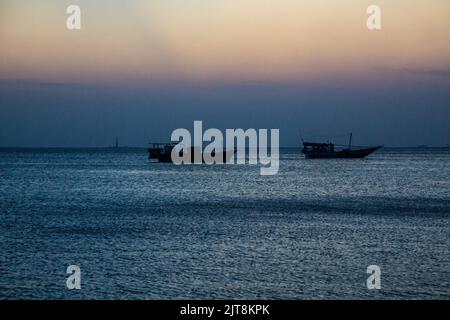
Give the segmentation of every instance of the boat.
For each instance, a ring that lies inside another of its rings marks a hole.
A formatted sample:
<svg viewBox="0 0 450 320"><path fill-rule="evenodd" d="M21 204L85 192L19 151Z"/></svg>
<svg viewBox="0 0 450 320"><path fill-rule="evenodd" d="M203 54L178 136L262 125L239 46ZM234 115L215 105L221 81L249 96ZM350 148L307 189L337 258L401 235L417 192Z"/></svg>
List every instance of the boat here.
<svg viewBox="0 0 450 320"><path fill-rule="evenodd" d="M147 149L147 150L149 154L149 159L155 159L159 162L167 163L171 163L172 162L171 155L172 150L175 146L177 144L173 143L149 143L153 146Z"/></svg>
<svg viewBox="0 0 450 320"><path fill-rule="evenodd" d="M171 155L173 149L178 143L153 143L153 142L149 144L153 145L147 149L149 154L149 159L155 159L159 162L166 163L173 163ZM225 150L217 153L217 157L215 152L207 153L202 153L201 149L197 147L190 147L189 151L191 162L195 164L195 154L199 158L201 158L203 163L207 160L218 157L223 157L223 164L231 161L233 156L236 152L236 150ZM181 158L183 155L183 150L180 153Z"/></svg>
<svg viewBox="0 0 450 320"><path fill-rule="evenodd" d="M352 141L352 134L350 134L349 144L347 148L336 148L337 146L330 142L324 143L310 142L306 142L302 140L303 144L303 148L302 152L307 159L319 159L342 158L363 158L367 156L377 150L383 146L365 147L352 147L351 143Z"/></svg>

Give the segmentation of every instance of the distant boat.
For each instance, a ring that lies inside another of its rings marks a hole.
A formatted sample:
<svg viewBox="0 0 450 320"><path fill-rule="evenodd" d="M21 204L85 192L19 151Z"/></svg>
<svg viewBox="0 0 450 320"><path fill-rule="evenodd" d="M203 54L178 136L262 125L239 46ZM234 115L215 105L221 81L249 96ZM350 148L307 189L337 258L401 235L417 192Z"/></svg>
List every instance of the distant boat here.
<svg viewBox="0 0 450 320"><path fill-rule="evenodd" d="M347 148L337 149L334 144L330 142L326 143L308 142L303 141L303 148L302 152L306 158L311 159L318 159L341 158L363 158L367 156L383 146L377 146L365 148L357 147L352 147L351 143L352 141L352 134L350 134L349 144Z"/></svg>
<svg viewBox="0 0 450 320"><path fill-rule="evenodd" d="M147 150L149 154L149 159L155 159L159 161L157 162L172 162L171 158L171 154L172 150L176 144L174 143L151 143L152 147L148 148Z"/></svg>

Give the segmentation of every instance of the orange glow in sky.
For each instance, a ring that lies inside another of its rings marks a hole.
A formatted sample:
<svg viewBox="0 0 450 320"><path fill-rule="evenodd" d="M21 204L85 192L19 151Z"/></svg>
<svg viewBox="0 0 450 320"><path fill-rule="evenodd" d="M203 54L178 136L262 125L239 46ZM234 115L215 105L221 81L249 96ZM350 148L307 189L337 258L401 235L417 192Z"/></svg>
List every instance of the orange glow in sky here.
<svg viewBox="0 0 450 320"><path fill-rule="evenodd" d="M97 1L76 1L82 11L82 30L68 31L65 25L67 15L65 11L71 1L46 1L5 0L0 5L0 70L2 79L34 79L50 81L110 82L117 83L148 81L192 81L199 82L222 81L261 81L316 82L346 79L376 81L399 76L404 70L427 71L450 70L450 4L449 0L376 0L343 0L339 1L313 0L207 0ZM366 28L367 7L375 2L382 10L382 31L371 31Z"/></svg>

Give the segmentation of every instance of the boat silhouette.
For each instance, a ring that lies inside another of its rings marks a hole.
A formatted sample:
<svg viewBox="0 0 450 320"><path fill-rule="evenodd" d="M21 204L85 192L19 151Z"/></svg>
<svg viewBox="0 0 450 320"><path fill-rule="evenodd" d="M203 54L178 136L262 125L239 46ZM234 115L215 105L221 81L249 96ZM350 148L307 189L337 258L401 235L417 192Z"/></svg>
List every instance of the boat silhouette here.
<svg viewBox="0 0 450 320"><path fill-rule="evenodd" d="M302 152L307 159L314 159L347 158L363 158L367 156L383 146L365 147L356 147L351 145L352 141L352 133L350 133L349 143L347 148L335 148L338 146L330 142L325 143L309 142L303 141L302 137L303 147Z"/></svg>
<svg viewBox="0 0 450 320"><path fill-rule="evenodd" d="M191 163L195 163L195 159L202 159L202 162L208 161L215 157L217 159L222 158L223 163L227 163L231 161L231 159L235 153L235 150L225 150L216 152L214 151L210 153L204 153L200 148L196 147L189 147L187 151L187 158L191 160ZM149 147L147 150L149 155L149 159L155 159L159 162L166 163L173 163L171 154L173 149L177 144L175 143L157 143L151 142L152 147ZM183 151L181 151L179 156L183 156Z"/></svg>

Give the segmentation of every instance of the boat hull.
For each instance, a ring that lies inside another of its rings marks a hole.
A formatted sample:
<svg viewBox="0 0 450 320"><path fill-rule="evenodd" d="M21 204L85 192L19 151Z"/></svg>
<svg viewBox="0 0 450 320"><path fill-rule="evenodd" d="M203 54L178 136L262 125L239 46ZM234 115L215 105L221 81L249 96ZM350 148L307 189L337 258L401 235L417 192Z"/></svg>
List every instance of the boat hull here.
<svg viewBox="0 0 450 320"><path fill-rule="evenodd" d="M376 147L364 149L346 150L329 152L313 151L307 151L303 150L305 157L309 159L318 159L347 158L352 159L363 158L367 156L382 147L378 146Z"/></svg>

